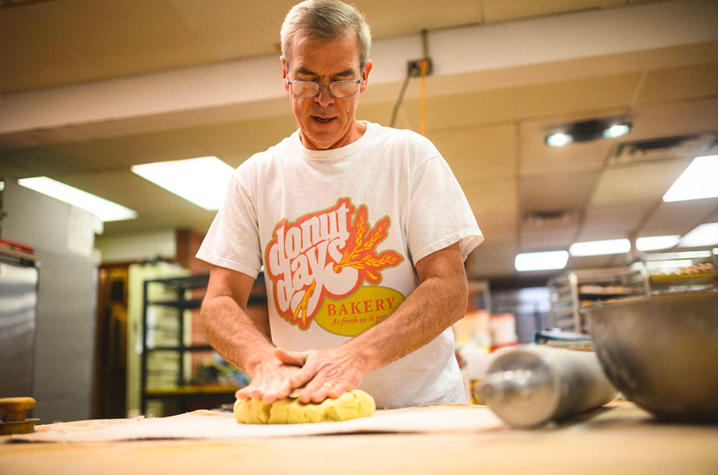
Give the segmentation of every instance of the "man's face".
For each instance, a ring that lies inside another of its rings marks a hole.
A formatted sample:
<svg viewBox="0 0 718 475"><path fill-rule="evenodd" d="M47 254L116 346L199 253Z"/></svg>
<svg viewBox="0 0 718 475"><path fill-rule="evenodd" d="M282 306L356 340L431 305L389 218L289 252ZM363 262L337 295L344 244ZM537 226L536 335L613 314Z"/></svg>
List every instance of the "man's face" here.
<svg viewBox="0 0 718 475"><path fill-rule="evenodd" d="M333 97L327 88L322 88L317 96L310 98L300 98L289 92L290 103L300 129L300 136L306 148L320 150L337 148L356 141L362 134L355 116L360 94L368 87L366 82L371 67L371 60L365 63L363 75L359 68L359 51L358 40L353 32L341 38L322 42L308 41L299 36L292 48L291 63L287 64L282 57L283 76L285 81L285 89L290 90L286 80L312 80L325 87L333 81L351 79L356 80L363 79L355 96L340 98Z"/></svg>

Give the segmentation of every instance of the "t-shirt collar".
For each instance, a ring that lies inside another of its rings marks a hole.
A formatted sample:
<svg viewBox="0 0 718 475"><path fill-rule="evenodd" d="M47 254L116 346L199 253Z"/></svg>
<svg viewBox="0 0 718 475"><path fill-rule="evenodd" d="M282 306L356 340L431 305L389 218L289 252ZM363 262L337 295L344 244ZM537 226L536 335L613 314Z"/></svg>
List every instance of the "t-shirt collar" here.
<svg viewBox="0 0 718 475"><path fill-rule="evenodd" d="M293 133L291 137L300 153L304 158L315 160L326 160L342 158L352 154L364 147L369 141L375 130L375 124L366 121L362 121L367 124L367 128L364 134L357 140L345 146L333 149L323 150L315 150L306 148L302 142L298 130Z"/></svg>

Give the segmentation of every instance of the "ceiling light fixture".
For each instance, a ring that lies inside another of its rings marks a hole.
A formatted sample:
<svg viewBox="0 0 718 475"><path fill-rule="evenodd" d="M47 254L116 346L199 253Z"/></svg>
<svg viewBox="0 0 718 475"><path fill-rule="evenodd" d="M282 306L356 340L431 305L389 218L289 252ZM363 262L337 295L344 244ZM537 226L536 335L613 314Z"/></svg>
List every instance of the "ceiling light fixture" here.
<svg viewBox="0 0 718 475"><path fill-rule="evenodd" d="M118 204L76 188L44 176L21 179L18 180L18 184L25 187L67 203L90 212L97 216L104 222L116 221L132 219L136 219L138 215L136 211L130 209Z"/></svg>
<svg viewBox="0 0 718 475"><path fill-rule="evenodd" d="M694 264L692 260L669 260L667 261L652 261L645 264L646 268L650 270L654 269L677 268L686 267L690 267Z"/></svg>
<svg viewBox="0 0 718 475"><path fill-rule="evenodd" d="M698 226L685 235L684 235L679 244L680 247L704 247L718 245L718 222L713 223L705 223Z"/></svg>
<svg viewBox="0 0 718 475"><path fill-rule="evenodd" d="M546 137L546 144L550 146L561 146L576 142L585 142L603 138L616 138L628 134L632 127L632 123L625 118L611 118L609 119L596 119L568 124L551 128L550 132Z"/></svg>
<svg viewBox="0 0 718 475"><path fill-rule="evenodd" d="M647 254L641 257L646 261L663 260L697 259L704 258L712 256L711 255L710 251L687 251L683 252L660 253L652 254Z"/></svg>
<svg viewBox="0 0 718 475"><path fill-rule="evenodd" d="M578 242L571 245L569 250L570 255L579 257L604 255L621 254L629 252L631 248L631 242L627 239L616 239L612 240L607 240L583 242Z"/></svg>
<svg viewBox="0 0 718 475"><path fill-rule="evenodd" d="M515 269L521 272L528 271L551 270L559 270L565 268L569 255L567 251L564 250L560 251L555 251L528 253L522 253L517 255L515 259Z"/></svg>
<svg viewBox="0 0 718 475"><path fill-rule="evenodd" d="M671 202L718 197L718 155L696 157L666 193L663 197L663 202Z"/></svg>
<svg viewBox="0 0 718 475"><path fill-rule="evenodd" d="M137 165L131 167L132 172L184 199L207 210L214 211L219 209L223 201L230 178L234 170L231 166L214 156Z"/></svg>
<svg viewBox="0 0 718 475"><path fill-rule="evenodd" d="M667 249L671 248L678 244L681 238L681 235L668 235L664 236L639 237L636 241L636 246L637 250L642 252L649 251Z"/></svg>

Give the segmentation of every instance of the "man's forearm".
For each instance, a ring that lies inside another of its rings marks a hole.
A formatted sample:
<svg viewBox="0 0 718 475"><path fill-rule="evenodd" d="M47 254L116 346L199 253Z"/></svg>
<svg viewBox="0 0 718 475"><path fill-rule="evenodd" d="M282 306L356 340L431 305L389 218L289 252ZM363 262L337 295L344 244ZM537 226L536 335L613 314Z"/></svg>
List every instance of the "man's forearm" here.
<svg viewBox="0 0 718 475"><path fill-rule="evenodd" d="M407 299L397 309L394 313L380 323L374 326L344 345L349 350L364 360L364 365L367 372L380 368L426 345L439 335L447 328L464 316L467 302L467 287L465 277L448 279L437 277L431 277L422 282Z"/></svg>
<svg viewBox="0 0 718 475"><path fill-rule="evenodd" d="M254 370L261 359L273 354L274 346L257 328L246 314L236 302L228 296L219 296L204 302L201 311L201 315L205 337L221 356L249 375L254 377Z"/></svg>

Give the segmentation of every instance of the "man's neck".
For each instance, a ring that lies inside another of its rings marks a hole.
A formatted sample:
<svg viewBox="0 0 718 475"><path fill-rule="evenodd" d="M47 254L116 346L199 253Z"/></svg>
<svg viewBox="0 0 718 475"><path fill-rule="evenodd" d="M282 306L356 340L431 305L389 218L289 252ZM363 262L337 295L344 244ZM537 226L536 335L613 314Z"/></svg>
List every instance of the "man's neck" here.
<svg viewBox="0 0 718 475"><path fill-rule="evenodd" d="M318 146L306 137L302 130L299 131L299 136L304 147L311 150L329 150L343 147L355 142L363 136L367 129L367 123L355 119L349 131L343 137L333 144L326 148L322 148Z"/></svg>

